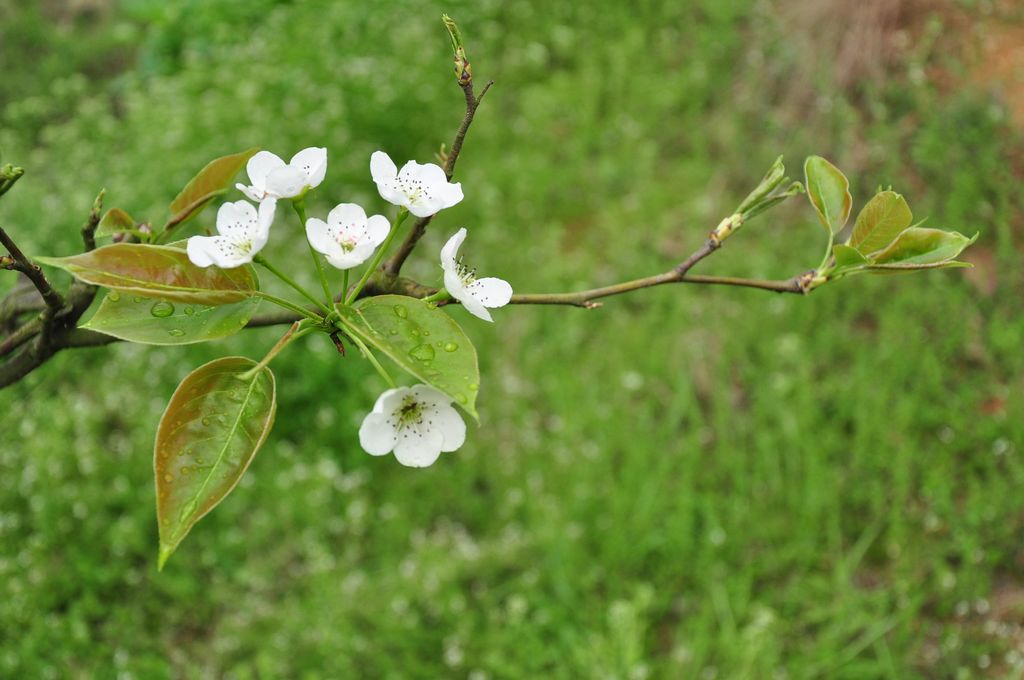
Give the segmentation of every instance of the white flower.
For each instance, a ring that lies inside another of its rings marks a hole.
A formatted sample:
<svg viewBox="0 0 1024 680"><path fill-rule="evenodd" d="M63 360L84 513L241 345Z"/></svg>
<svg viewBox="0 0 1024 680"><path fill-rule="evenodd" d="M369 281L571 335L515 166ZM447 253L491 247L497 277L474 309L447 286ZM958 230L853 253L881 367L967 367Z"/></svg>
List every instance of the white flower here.
<svg viewBox="0 0 1024 680"><path fill-rule="evenodd" d="M324 180L327 164L327 149L319 147L309 147L295 154L288 164L276 155L268 151L260 151L251 157L247 163L247 171L251 186L246 186L240 183L235 185L252 200L259 202L269 197L276 198L294 198L319 185Z"/></svg>
<svg viewBox="0 0 1024 680"><path fill-rule="evenodd" d="M276 199L267 199L260 203L258 210L246 201L229 202L222 205L217 213L216 226L219 236L193 236L188 240L186 250L189 258L196 266L205 267L213 265L226 269L250 263L254 257L266 244L276 208Z"/></svg>
<svg viewBox="0 0 1024 680"><path fill-rule="evenodd" d="M328 214L327 223L317 218L308 219L306 225L307 238L314 249L324 255L330 264L339 269L349 269L363 263L386 238L390 230L389 220L381 215L374 215L368 218L364 210L357 204L339 204Z"/></svg>
<svg viewBox="0 0 1024 680"><path fill-rule="evenodd" d="M371 455L379 456L392 452L401 464L412 467L426 467L436 461L442 452L456 451L465 442L466 426L449 397L432 387L421 384L411 387L402 387L386 390L377 400L371 413L365 417L359 431L360 445Z"/></svg>
<svg viewBox="0 0 1024 680"><path fill-rule="evenodd" d="M443 169L435 164L420 164L410 159L399 172L396 165L384 151L376 151L371 155L370 166L372 177L382 198L395 205L406 207L416 217L426 217L434 214L441 210L455 205L464 199L460 183L450 183Z"/></svg>
<svg viewBox="0 0 1024 680"><path fill-rule="evenodd" d="M475 270L469 269L456 259L457 252L467 234L467 230L463 227L450 238L442 249L440 255L441 265L444 272L444 282L445 288L451 296L460 301L468 312L486 321L493 321L487 309L501 307L509 303L513 292L509 283L499 278L476 278Z"/></svg>

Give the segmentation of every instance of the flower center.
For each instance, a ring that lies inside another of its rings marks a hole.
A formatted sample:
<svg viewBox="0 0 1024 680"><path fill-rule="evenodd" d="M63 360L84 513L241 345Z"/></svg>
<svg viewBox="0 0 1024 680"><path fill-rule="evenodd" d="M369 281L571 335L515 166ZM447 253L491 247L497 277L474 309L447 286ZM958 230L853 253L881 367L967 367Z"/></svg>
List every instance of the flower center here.
<svg viewBox="0 0 1024 680"><path fill-rule="evenodd" d="M403 400L402 405L396 410L396 414L398 421L398 429L417 424L422 424L423 420L423 405L411 396L406 396Z"/></svg>
<svg viewBox="0 0 1024 680"><path fill-rule="evenodd" d="M476 281L476 268L470 268L464 264L462 256L460 256L459 260L456 262L455 269L457 275L465 286L469 286Z"/></svg>

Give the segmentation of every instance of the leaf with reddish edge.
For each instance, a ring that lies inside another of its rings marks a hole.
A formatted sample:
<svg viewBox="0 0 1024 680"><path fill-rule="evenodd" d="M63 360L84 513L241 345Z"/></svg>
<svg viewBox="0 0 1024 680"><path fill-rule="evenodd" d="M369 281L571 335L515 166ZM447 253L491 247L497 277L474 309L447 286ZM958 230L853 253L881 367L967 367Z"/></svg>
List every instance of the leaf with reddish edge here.
<svg viewBox="0 0 1024 680"><path fill-rule="evenodd" d="M846 223L852 208L852 197L849 191L849 182L843 173L835 166L821 156L809 156L805 163L805 175L807 194L823 225L831 235L840 231Z"/></svg>
<svg viewBox="0 0 1024 680"><path fill-rule="evenodd" d="M276 410L276 389L274 376L268 367L250 376L244 375L256 366L256 362L244 357L226 357L205 364L188 375L176 389L159 423L154 450L154 468L157 498L157 515L160 541L158 567L162 569L167 560L195 524L221 502L235 487L266 438L273 424Z"/></svg>
<svg viewBox="0 0 1024 680"><path fill-rule="evenodd" d="M945 266L971 266L967 263L954 262L954 259L977 239L977 234L973 237L969 238L960 233L928 228L912 227L905 230L887 247L871 258L870 269L910 269L933 268Z"/></svg>
<svg viewBox="0 0 1024 680"><path fill-rule="evenodd" d="M165 232L170 230L196 215L211 202L226 192L235 176L245 166L247 162L259 149L255 147L239 153L218 158L209 163L195 175L170 204L171 216L165 227Z"/></svg>
<svg viewBox="0 0 1024 680"><path fill-rule="evenodd" d="M885 248L902 232L912 224L913 218L912 212L903 196L893 191L883 191L878 193L863 207L858 215L848 244L863 254L868 254Z"/></svg>
<svg viewBox="0 0 1024 680"><path fill-rule="evenodd" d="M252 296L258 289L257 279L250 265L226 270L215 267L198 267L190 261L185 251L167 246L122 243L110 245L85 253L65 258L36 257L39 262L63 269L84 282L145 297L212 305L235 303Z"/></svg>
<svg viewBox="0 0 1024 680"><path fill-rule="evenodd" d="M136 222L127 212L122 209L114 207L108 210L99 222L95 235L99 237L112 235L119 232L129 231L135 228Z"/></svg>

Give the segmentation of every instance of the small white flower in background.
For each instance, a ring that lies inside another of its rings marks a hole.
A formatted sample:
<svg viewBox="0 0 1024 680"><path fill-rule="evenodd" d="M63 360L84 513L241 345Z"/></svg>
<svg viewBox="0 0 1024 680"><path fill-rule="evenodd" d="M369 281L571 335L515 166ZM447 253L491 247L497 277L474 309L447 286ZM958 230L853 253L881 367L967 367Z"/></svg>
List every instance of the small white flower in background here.
<svg viewBox="0 0 1024 680"><path fill-rule="evenodd" d="M432 387L420 384L412 387L401 387L387 390L378 398L371 413L365 417L359 431L360 443L363 449L372 455L379 456L392 452L401 464L412 467L426 467L435 462L442 452L456 451L465 442L466 426L449 397Z"/></svg>
<svg viewBox="0 0 1024 680"><path fill-rule="evenodd" d="M237 267L251 262L256 254L266 245L276 209L276 199L267 199L260 203L258 211L252 204L245 201L229 202L222 205L217 213L216 226L219 236L194 236L188 239L186 250L189 258L196 266L205 267L213 265L226 269Z"/></svg>
<svg viewBox="0 0 1024 680"><path fill-rule="evenodd" d="M457 259L457 251L467 236L467 230L463 227L450 238L442 249L440 255L441 265L444 272L444 286L450 295L461 302L467 311L480 318L489 322L493 320L486 308L496 308L504 306L510 301L513 291L509 283L499 278L476 278L475 272L462 264L461 259Z"/></svg>
<svg viewBox="0 0 1024 680"><path fill-rule="evenodd" d="M399 172L397 166L384 151L376 151L371 155L370 166L372 177L382 198L395 205L405 207L416 217L426 217L434 214L441 210L455 205L464 199L460 183L450 183L443 169L435 164L420 164L410 159Z"/></svg>
<svg viewBox="0 0 1024 680"><path fill-rule="evenodd" d="M287 165L279 156L267 151L261 151L252 156L247 163L247 172L251 185L249 186L239 183L235 185L252 200L259 202L267 198L294 198L319 185L324 180L327 164L327 149L320 147L309 147L295 154Z"/></svg>
<svg viewBox="0 0 1024 680"><path fill-rule="evenodd" d="M386 238L390 230L390 223L383 215L374 215L368 218L363 208L355 204L339 204L328 214L327 223L317 218L308 219L306 225L307 238L314 249L324 255L330 264L339 269L348 269L362 264Z"/></svg>

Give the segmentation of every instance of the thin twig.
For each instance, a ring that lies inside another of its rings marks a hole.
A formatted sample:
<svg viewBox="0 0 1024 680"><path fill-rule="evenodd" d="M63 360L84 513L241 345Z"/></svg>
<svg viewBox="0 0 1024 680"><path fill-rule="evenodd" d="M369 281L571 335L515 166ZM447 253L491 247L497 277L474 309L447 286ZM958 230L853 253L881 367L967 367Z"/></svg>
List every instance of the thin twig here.
<svg viewBox="0 0 1024 680"><path fill-rule="evenodd" d="M464 93L466 105L464 116L455 136L450 150L445 161L444 168L448 181L452 179L455 167L457 161L466 136L475 116L476 111L484 97L494 82L493 80L486 83L479 96L475 95L471 79L461 86ZM415 222L400 247L384 266L383 270L388 277L397 277L404 263L411 253L424 233L433 216L428 216L419 219Z"/></svg>

